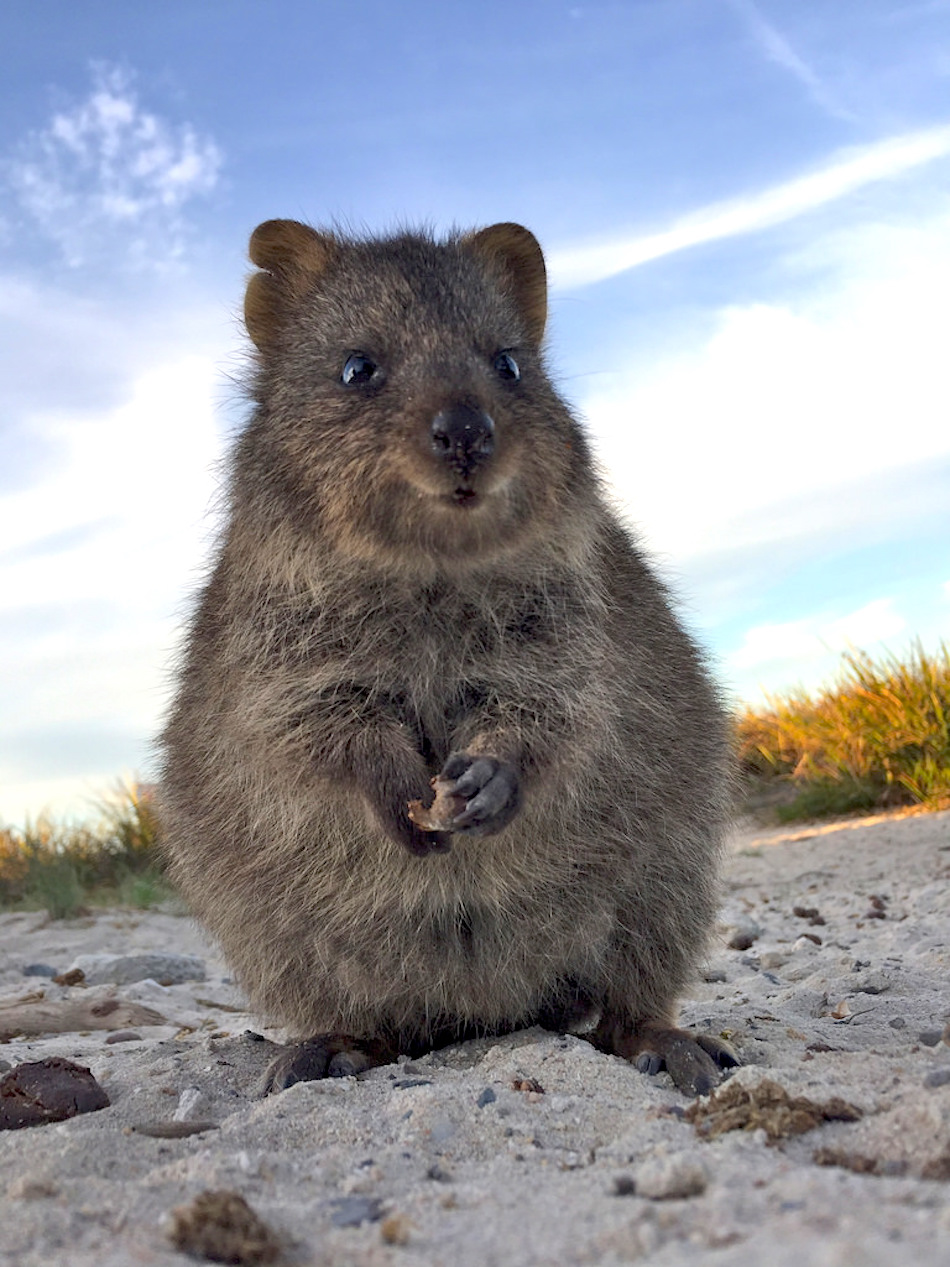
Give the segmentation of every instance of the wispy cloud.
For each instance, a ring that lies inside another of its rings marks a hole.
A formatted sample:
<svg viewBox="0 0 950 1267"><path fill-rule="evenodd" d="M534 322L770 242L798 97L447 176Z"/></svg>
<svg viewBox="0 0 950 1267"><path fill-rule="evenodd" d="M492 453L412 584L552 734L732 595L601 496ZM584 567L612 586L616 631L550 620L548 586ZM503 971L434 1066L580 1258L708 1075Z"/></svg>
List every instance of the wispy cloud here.
<svg viewBox="0 0 950 1267"><path fill-rule="evenodd" d="M167 664L182 606L182 588L196 579L215 520L206 512L216 484L213 471L222 451L213 402L221 387L213 353L179 348L177 358L139 374L121 404L78 417L66 410L37 414L31 424L60 462L47 465L37 482L0 496L0 659L5 667L1 696L5 736L0 742L0 820L20 821L46 801L61 810L85 795L89 778L105 786L118 770L142 762L146 737L153 734L166 699ZM74 759L81 733L87 738L81 759ZM72 778L61 777L64 764L71 764Z"/></svg>
<svg viewBox="0 0 950 1267"><path fill-rule="evenodd" d="M945 400L945 332L950 317L950 205L930 221L901 225L850 225L847 234L813 242L807 268L820 261L818 286L793 283L792 293L715 312L701 341L687 335L679 349L612 349L618 369L589 382L579 401L612 483L653 549L677 561L748 549L774 552L780 543L814 543L815 536L871 540L884 523L897 533L899 523L934 513L947 499L941 482L923 479L922 468L945 472L950 456Z"/></svg>
<svg viewBox="0 0 950 1267"><path fill-rule="evenodd" d="M823 658L830 652L838 654L852 647L864 650L878 645L883 641L905 633L908 623L896 609L893 598L883 598L874 600L851 612L833 619L813 617L782 623L757 625L745 633L741 646L728 660L732 668L745 669L787 661L805 662Z"/></svg>
<svg viewBox="0 0 950 1267"><path fill-rule="evenodd" d="M732 6L748 24L757 43L768 60L787 71L803 86L814 103L833 117L853 122L856 116L841 105L816 72L795 50L785 35L764 18L752 0L729 0Z"/></svg>
<svg viewBox="0 0 950 1267"><path fill-rule="evenodd" d="M694 246L762 230L787 221L842 198L870 184L894 179L906 172L950 155L950 123L891 138L841 153L832 162L804 176L740 198L714 203L674 222L670 227L650 234L632 236L552 251L548 261L553 285L563 288L578 287L600 281L645 263Z"/></svg>
<svg viewBox="0 0 950 1267"><path fill-rule="evenodd" d="M122 246L128 260L138 265L163 267L183 253L186 231L183 209L190 200L211 192L218 180L223 155L212 139L200 136L189 123L176 124L141 107L130 72L97 63L93 68L93 87L87 98L70 109L56 112L45 129L29 134L7 165L7 178L20 204L44 234L55 241L70 266L79 266Z"/></svg>

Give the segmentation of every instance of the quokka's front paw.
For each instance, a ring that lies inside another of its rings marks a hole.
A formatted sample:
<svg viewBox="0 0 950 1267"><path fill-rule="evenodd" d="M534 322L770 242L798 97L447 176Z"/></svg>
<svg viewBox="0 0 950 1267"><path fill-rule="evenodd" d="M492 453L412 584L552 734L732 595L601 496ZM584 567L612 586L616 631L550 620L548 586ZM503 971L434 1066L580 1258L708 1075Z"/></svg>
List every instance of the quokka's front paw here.
<svg viewBox="0 0 950 1267"><path fill-rule="evenodd" d="M450 756L439 775L431 782L437 794L433 805L427 808L416 802L410 803L409 816L424 831L444 831L474 836L483 836L497 833L510 822L517 812L520 801L519 776L514 766L491 757L458 752Z"/></svg>

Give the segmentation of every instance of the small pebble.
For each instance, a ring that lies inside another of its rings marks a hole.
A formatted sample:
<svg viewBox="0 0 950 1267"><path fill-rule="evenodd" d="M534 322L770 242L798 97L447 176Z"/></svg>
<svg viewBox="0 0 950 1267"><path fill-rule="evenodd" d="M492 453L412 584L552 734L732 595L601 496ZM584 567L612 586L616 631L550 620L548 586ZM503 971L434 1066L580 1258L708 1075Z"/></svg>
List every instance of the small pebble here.
<svg viewBox="0 0 950 1267"><path fill-rule="evenodd" d="M82 971L87 985L108 984L126 984L151 979L165 985L205 979L205 961L198 956L156 952L127 955L103 954L80 954L76 958L69 972Z"/></svg>
<svg viewBox="0 0 950 1267"><path fill-rule="evenodd" d="M901 1016L895 1016L887 1023L892 1029L899 1030L905 1028L907 1023L905 1019Z"/></svg>
<svg viewBox="0 0 950 1267"><path fill-rule="evenodd" d="M180 1094L179 1100L173 1115L173 1120L177 1122L185 1122L200 1118L207 1118L209 1114L209 1105L206 1097L198 1087L194 1086L184 1087Z"/></svg>
<svg viewBox="0 0 950 1267"><path fill-rule="evenodd" d="M331 1223L337 1227L349 1227L358 1226L363 1223L379 1221L382 1216L382 1202L377 1198L362 1196L346 1196L331 1201Z"/></svg>
<svg viewBox="0 0 950 1267"><path fill-rule="evenodd" d="M755 939L752 935L742 932L737 932L727 941L727 948L739 951L748 950L753 944Z"/></svg>
<svg viewBox="0 0 950 1267"><path fill-rule="evenodd" d="M660 1156L651 1158L636 1169L634 1179L636 1194L653 1200L684 1199L702 1194L708 1185L708 1175L704 1165L690 1155L681 1154L672 1156Z"/></svg>
<svg viewBox="0 0 950 1267"><path fill-rule="evenodd" d="M484 1107L489 1104L495 1102L497 1098L496 1094L491 1087L486 1087L479 1096L476 1103L479 1108Z"/></svg>
<svg viewBox="0 0 950 1267"><path fill-rule="evenodd" d="M384 1243L393 1245L404 1246L409 1243L411 1236L412 1223L406 1216L396 1213L386 1218L380 1225L380 1234Z"/></svg>
<svg viewBox="0 0 950 1267"><path fill-rule="evenodd" d="M943 1032L938 1030L927 1030L918 1034L918 1041L923 1045L929 1047L933 1047L940 1043L943 1036Z"/></svg>
<svg viewBox="0 0 950 1267"><path fill-rule="evenodd" d="M950 1067L930 1071L924 1078L924 1085L928 1087L938 1087L950 1083Z"/></svg>
<svg viewBox="0 0 950 1267"><path fill-rule="evenodd" d="M134 1041L142 1041L142 1035L133 1030L118 1030L110 1033L105 1039L105 1044L110 1045Z"/></svg>
<svg viewBox="0 0 950 1267"><path fill-rule="evenodd" d="M56 977L58 970L46 964L40 963L32 963L25 966L22 970L24 976L28 976L41 977L51 979Z"/></svg>
<svg viewBox="0 0 950 1267"><path fill-rule="evenodd" d="M874 995L882 994L891 988L891 979L884 974L880 973L872 973L867 976L861 981L855 987L858 992Z"/></svg>
<svg viewBox="0 0 950 1267"><path fill-rule="evenodd" d="M7 1189L7 1195L9 1199L34 1200L59 1196L59 1189L47 1179L25 1175L18 1177L11 1182Z"/></svg>
<svg viewBox="0 0 950 1267"><path fill-rule="evenodd" d="M732 934L727 943L728 948L738 950L747 950L762 934L762 927L749 916L740 916L734 921Z"/></svg>
<svg viewBox="0 0 950 1267"><path fill-rule="evenodd" d="M621 1175L614 1178L613 1195L618 1196L631 1196L636 1194L636 1184L633 1178L628 1175Z"/></svg>

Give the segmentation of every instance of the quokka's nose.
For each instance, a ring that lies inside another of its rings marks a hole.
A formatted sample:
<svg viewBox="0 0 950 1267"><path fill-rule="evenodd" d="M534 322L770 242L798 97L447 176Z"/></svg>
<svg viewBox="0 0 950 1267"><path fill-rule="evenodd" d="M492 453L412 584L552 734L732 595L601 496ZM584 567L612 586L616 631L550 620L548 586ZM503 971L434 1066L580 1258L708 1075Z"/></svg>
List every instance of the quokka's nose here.
<svg viewBox="0 0 950 1267"><path fill-rule="evenodd" d="M431 427L431 443L433 452L441 458L461 476L468 477L480 466L485 464L493 455L495 426L492 418L485 412L467 403L458 402L438 412L433 420Z"/></svg>

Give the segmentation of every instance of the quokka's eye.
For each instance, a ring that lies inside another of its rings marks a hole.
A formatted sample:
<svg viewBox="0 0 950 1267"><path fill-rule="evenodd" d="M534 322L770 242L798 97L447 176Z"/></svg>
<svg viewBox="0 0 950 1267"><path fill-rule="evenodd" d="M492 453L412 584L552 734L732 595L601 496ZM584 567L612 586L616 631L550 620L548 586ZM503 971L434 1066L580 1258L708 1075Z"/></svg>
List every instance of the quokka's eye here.
<svg viewBox="0 0 950 1267"><path fill-rule="evenodd" d="M499 351L494 359L493 367L500 377L508 381L515 382L520 379L520 369L512 354L507 351Z"/></svg>
<svg viewBox="0 0 950 1267"><path fill-rule="evenodd" d="M355 352L348 357L343 367L341 381L348 386L359 386L369 384L378 372L378 366L371 358L360 352Z"/></svg>

